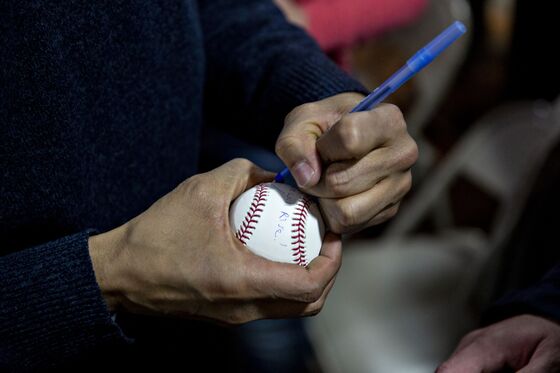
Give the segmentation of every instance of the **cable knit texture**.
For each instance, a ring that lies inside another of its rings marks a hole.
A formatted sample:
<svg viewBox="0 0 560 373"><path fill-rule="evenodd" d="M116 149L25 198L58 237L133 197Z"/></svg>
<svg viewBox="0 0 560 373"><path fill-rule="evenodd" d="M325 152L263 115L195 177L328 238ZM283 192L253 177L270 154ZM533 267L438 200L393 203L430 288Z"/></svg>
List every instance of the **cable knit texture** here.
<svg viewBox="0 0 560 373"><path fill-rule="evenodd" d="M87 243L91 228L101 232L116 227L137 215L187 177L197 172L199 133L205 117L238 128L240 134L257 130L265 137L274 138L280 130L284 115L296 105L346 91L363 91L363 87L339 71L300 30L289 25L269 0L63 1L56 2L7 0L0 4L0 371L19 371L56 367L102 346L123 344L125 339L107 311L94 276Z"/></svg>

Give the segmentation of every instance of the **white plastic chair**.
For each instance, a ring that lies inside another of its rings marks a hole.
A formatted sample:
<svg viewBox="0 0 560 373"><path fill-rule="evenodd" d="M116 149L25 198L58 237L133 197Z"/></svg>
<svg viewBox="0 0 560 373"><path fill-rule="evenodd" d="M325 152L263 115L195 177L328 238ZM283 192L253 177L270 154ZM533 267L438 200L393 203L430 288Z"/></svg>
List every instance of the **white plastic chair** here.
<svg viewBox="0 0 560 373"><path fill-rule="evenodd" d="M433 372L437 365L449 355L460 336L476 325L479 310L471 307L472 294L490 292L493 284L489 278L488 289L475 288L483 268L514 226L524 205L526 194L549 150L560 138L560 99L555 106L542 102L519 102L497 109L480 120L451 153L427 179L410 201L403 205L387 235L378 240L348 242L345 248L343 266L323 312L309 323L309 330L316 350L326 372L393 372L416 373ZM499 200L497 217L489 234L476 230L454 226L450 212L442 213L435 235L416 235L415 230L426 216L446 208L448 204L438 207L450 190L452 183L459 177L464 177Z"/></svg>
<svg viewBox="0 0 560 373"><path fill-rule="evenodd" d="M435 222L439 224L439 229L453 227L450 211L443 211L448 205L449 190L454 180L461 176L468 180L499 200L501 204L501 213L510 215L519 201L519 195L525 188L560 132L556 110L550 103L542 101L535 102L517 102L499 108L479 120L447 157L429 176L423 185L415 193L412 199L403 204L401 212L391 223L386 233L390 236L402 236L410 233L430 214L436 215Z"/></svg>

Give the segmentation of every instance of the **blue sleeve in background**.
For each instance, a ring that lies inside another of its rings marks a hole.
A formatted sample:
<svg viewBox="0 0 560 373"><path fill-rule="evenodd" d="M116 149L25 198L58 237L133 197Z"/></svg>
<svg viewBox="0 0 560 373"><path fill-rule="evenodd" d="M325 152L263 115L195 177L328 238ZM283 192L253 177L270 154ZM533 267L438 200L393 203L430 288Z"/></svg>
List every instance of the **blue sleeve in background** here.
<svg viewBox="0 0 560 373"><path fill-rule="evenodd" d="M560 142L551 149L540 169L530 192L519 221L513 230L505 245L501 260L503 264L499 270L496 295L506 294L488 310L483 321L489 323L509 317L525 313L538 315L560 321L560 244L557 233L559 225L558 220L549 218L556 215L560 206L560 197L557 192L560 185Z"/></svg>
<svg viewBox="0 0 560 373"><path fill-rule="evenodd" d="M514 316L527 313L548 318L560 322L560 265L555 267L538 283L535 285L521 290L510 292L495 303L491 309L485 314L484 323L487 324Z"/></svg>

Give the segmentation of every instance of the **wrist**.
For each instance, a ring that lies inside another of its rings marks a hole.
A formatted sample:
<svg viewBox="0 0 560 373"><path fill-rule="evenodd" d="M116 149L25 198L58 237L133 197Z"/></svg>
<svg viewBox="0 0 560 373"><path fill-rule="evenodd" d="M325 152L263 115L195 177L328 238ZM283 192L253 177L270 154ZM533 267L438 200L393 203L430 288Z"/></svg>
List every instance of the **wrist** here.
<svg viewBox="0 0 560 373"><path fill-rule="evenodd" d="M89 251L93 266L94 271L99 288L110 312L114 312L118 310L121 303L120 301L122 293L119 284L118 268L120 263L118 259L123 250L123 228L120 227L113 230L97 235L90 237L88 241Z"/></svg>

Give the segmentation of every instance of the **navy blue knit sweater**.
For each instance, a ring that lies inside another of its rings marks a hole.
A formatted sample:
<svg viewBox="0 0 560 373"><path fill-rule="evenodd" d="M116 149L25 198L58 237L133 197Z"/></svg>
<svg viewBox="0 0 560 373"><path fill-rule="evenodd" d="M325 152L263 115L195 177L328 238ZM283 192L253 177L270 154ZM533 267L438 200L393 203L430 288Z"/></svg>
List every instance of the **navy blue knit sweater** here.
<svg viewBox="0 0 560 373"><path fill-rule="evenodd" d="M361 86L339 71L298 28L290 26L268 0L62 1L57 2L9 0L0 3L0 370L24 370L55 365L101 345L123 341L121 330L111 319L96 283L86 243L90 233L108 231L132 218L197 170L200 127L210 119L234 128L239 135L257 130L269 140L278 135L284 114L297 105L346 91L362 91Z"/></svg>

